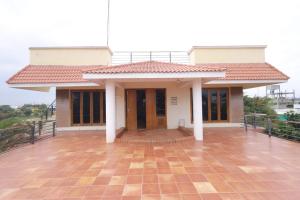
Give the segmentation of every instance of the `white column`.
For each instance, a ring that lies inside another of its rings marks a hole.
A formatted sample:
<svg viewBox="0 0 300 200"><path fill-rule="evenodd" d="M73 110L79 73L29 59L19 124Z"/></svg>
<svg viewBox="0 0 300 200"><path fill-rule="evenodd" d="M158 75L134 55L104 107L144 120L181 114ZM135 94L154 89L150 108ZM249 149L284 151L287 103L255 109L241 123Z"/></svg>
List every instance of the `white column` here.
<svg viewBox="0 0 300 200"><path fill-rule="evenodd" d="M202 88L201 79L198 79L193 81L193 113L194 119L193 117L194 123L194 136L196 140L202 141L203 139L203 126L202 107Z"/></svg>
<svg viewBox="0 0 300 200"><path fill-rule="evenodd" d="M111 80L107 80L105 83L106 101L106 142L109 143L113 143L115 139L116 135L116 111L115 107L116 102L115 93L115 82Z"/></svg>

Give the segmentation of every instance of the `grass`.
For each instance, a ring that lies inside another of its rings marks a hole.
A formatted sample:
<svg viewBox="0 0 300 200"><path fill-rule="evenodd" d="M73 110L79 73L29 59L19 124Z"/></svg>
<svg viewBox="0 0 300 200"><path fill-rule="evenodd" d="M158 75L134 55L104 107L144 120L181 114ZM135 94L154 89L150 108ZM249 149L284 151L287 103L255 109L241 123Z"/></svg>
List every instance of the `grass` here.
<svg viewBox="0 0 300 200"><path fill-rule="evenodd" d="M4 119L0 121L0 129L3 129L8 128L16 124L18 124L24 122L25 118L23 117L12 117L10 118Z"/></svg>

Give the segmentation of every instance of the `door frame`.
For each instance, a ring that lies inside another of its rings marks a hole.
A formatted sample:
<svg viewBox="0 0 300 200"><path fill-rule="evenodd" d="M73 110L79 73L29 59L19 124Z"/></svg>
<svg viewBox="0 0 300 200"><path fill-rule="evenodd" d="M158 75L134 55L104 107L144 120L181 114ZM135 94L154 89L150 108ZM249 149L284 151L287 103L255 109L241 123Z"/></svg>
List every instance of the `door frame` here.
<svg viewBox="0 0 300 200"><path fill-rule="evenodd" d="M167 88L125 88L125 93L124 97L125 105L125 126L126 130L128 128L127 125L127 121L128 123L127 118L127 91L130 90L145 90L145 94L146 92L146 90L154 89L154 90L158 89L162 89L165 90L165 125L164 129L168 128L167 127ZM156 114L156 101L154 102L155 110L155 116ZM146 111L146 124L147 122L147 109ZM146 99L146 108L147 106L147 97ZM139 130L138 128L135 130ZM146 126L147 128L147 123ZM150 130L152 129L147 129ZM156 117L157 119L157 116Z"/></svg>

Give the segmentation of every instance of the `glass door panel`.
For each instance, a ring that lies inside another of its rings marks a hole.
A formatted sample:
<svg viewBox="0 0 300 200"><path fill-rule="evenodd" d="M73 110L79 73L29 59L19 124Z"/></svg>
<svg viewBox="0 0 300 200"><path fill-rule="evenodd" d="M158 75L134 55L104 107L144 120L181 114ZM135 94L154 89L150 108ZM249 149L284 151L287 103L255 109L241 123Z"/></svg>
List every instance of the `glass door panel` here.
<svg viewBox="0 0 300 200"><path fill-rule="evenodd" d="M208 106L209 108L208 103L208 90L203 90L202 93L202 109L203 121L208 121Z"/></svg>
<svg viewBox="0 0 300 200"><path fill-rule="evenodd" d="M83 123L90 123L90 92L83 92Z"/></svg>
<svg viewBox="0 0 300 200"><path fill-rule="evenodd" d="M221 89L220 92L220 117L221 119L219 120L227 120L228 118L228 113L227 108L228 104L227 100L228 102L227 98L228 100L228 94L226 89Z"/></svg>
<svg viewBox="0 0 300 200"><path fill-rule="evenodd" d="M211 109L211 120L218 120L218 94L217 90L210 90L210 99L211 103L210 101Z"/></svg>

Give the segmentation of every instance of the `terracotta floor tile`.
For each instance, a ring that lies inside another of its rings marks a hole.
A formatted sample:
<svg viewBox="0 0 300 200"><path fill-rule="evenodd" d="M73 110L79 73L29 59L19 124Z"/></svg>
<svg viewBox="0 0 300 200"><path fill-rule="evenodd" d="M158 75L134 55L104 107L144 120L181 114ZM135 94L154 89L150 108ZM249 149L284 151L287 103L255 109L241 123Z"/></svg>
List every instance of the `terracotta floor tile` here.
<svg viewBox="0 0 300 200"><path fill-rule="evenodd" d="M93 184L96 185L108 185L111 179L111 177L97 177L94 182Z"/></svg>
<svg viewBox="0 0 300 200"><path fill-rule="evenodd" d="M83 186L92 185L94 182L96 178L94 177L83 177L79 178L78 182L75 184L78 186Z"/></svg>
<svg viewBox="0 0 300 200"><path fill-rule="evenodd" d="M182 194L181 196L182 200L202 200L201 196L198 194Z"/></svg>
<svg viewBox="0 0 300 200"><path fill-rule="evenodd" d="M183 183L183 182L187 183L191 183L191 180L187 174L175 174L174 177L175 177L175 181L179 183Z"/></svg>
<svg viewBox="0 0 300 200"><path fill-rule="evenodd" d="M207 181L206 177L202 174L188 174L188 175L190 178L192 182L203 182Z"/></svg>
<svg viewBox="0 0 300 200"><path fill-rule="evenodd" d="M219 197L220 196L222 200L245 200L240 194L236 193L219 193Z"/></svg>
<svg viewBox="0 0 300 200"><path fill-rule="evenodd" d="M130 185L125 185L123 192L123 196L141 196L142 192L142 185L140 184L128 184Z"/></svg>
<svg viewBox="0 0 300 200"><path fill-rule="evenodd" d="M129 175L131 176L127 176L127 180L126 183L129 184L141 184L143 180L143 176L139 175Z"/></svg>
<svg viewBox="0 0 300 200"><path fill-rule="evenodd" d="M143 178L143 182L144 184L149 183L158 183L158 176L156 175L144 175Z"/></svg>
<svg viewBox="0 0 300 200"><path fill-rule="evenodd" d="M162 194L161 197L162 200L180 200L183 198L178 194Z"/></svg>
<svg viewBox="0 0 300 200"><path fill-rule="evenodd" d="M197 190L192 183L183 182L181 183L177 183L177 187L178 187L180 193L183 194L196 194L197 192Z"/></svg>
<svg viewBox="0 0 300 200"><path fill-rule="evenodd" d="M106 196L121 196L123 192L124 186L125 185L108 185L108 187L107 185L103 195Z"/></svg>
<svg viewBox="0 0 300 200"><path fill-rule="evenodd" d="M179 193L178 189L176 185L177 184L161 184L159 185L160 187L161 193L164 194L170 194Z"/></svg>
<svg viewBox="0 0 300 200"><path fill-rule="evenodd" d="M201 196L202 200L222 200L222 198L217 194L201 194Z"/></svg>
<svg viewBox="0 0 300 200"><path fill-rule="evenodd" d="M161 196L157 194L155 195L149 195L145 194L147 195L142 195L142 200L161 200Z"/></svg>
<svg viewBox="0 0 300 200"><path fill-rule="evenodd" d="M88 188L85 194L86 197L94 198L98 198L102 196L106 188L106 186L102 185L98 185L96 186L92 186L88 187Z"/></svg>
<svg viewBox="0 0 300 200"><path fill-rule="evenodd" d="M173 174L158 174L158 182L161 183L171 183L175 182L175 178Z"/></svg>
<svg viewBox="0 0 300 200"><path fill-rule="evenodd" d="M154 168L144 168L143 174L144 172L145 175L149 174L147 175L152 174L157 174L158 173L158 169Z"/></svg>
<svg viewBox="0 0 300 200"><path fill-rule="evenodd" d="M126 181L126 177L124 176L112 176L110 180L109 185L124 185Z"/></svg>
<svg viewBox="0 0 300 200"><path fill-rule="evenodd" d="M211 183L207 182L193 182L194 186L198 192L199 193L217 193L216 189L215 189Z"/></svg>
<svg viewBox="0 0 300 200"><path fill-rule="evenodd" d="M142 184L142 194L160 194L159 185L157 184Z"/></svg>

